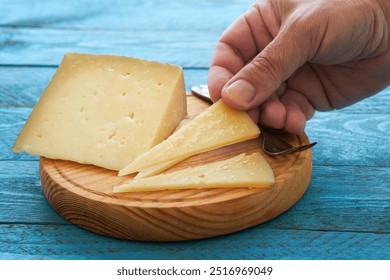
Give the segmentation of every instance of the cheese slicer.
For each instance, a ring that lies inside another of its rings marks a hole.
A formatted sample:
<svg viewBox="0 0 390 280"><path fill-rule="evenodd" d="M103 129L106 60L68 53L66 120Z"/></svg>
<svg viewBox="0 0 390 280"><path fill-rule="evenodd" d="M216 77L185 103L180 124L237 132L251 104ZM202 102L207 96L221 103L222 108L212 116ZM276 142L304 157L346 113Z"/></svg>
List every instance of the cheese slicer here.
<svg viewBox="0 0 390 280"><path fill-rule="evenodd" d="M289 153L300 152L305 150L311 148L317 144L317 142L313 142L309 144L294 146L291 145L285 141L281 139L282 136L288 134L282 130L269 128L258 124L260 129L263 140L263 151L269 155L273 156L289 154ZM199 85L191 87L192 94L200 98L209 102L212 102L210 96L209 91L207 85Z"/></svg>

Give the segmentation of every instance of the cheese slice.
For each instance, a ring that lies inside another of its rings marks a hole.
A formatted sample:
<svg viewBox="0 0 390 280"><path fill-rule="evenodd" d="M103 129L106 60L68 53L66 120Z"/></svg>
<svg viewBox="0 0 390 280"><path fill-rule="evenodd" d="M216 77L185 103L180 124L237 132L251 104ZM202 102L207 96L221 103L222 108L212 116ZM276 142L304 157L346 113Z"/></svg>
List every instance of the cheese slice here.
<svg viewBox="0 0 390 280"><path fill-rule="evenodd" d="M186 159L188 157L185 157L181 158L176 158L175 160L162 163L154 166L145 170L139 172L134 178L138 179L139 178L143 178L148 177L159 174L169 168Z"/></svg>
<svg viewBox="0 0 390 280"><path fill-rule="evenodd" d="M113 170L121 169L138 156L162 141L172 133L178 124L186 116L186 101L183 74L181 67L129 57L69 53L65 55L56 73L33 110L30 116L15 142L13 152L26 152L30 154L55 159L69 160L85 164L91 164Z"/></svg>
<svg viewBox="0 0 390 280"><path fill-rule="evenodd" d="M130 174L136 172L143 171L154 166L170 162L174 163L181 158L183 159L196 154L250 139L257 138L260 132L258 127L246 112L233 109L228 106L221 100L219 100L200 114L190 122L174 133L164 141L138 157L127 166L119 171L119 176Z"/></svg>
<svg viewBox="0 0 390 280"><path fill-rule="evenodd" d="M126 192L151 191L179 189L225 188L270 188L275 181L274 174L271 167L260 153L254 153L249 155L241 154L232 158L203 165L157 175L151 177L132 180L127 183L113 188L115 193Z"/></svg>
<svg viewBox="0 0 390 280"><path fill-rule="evenodd" d="M150 168L140 172L134 177L136 178L142 178L151 176L156 175L162 172L172 166L173 166L187 158L185 157L181 158L176 158L175 160L162 163L158 165L156 165ZM191 120L186 118L180 122L175 130L176 131L183 127L183 126L188 124Z"/></svg>

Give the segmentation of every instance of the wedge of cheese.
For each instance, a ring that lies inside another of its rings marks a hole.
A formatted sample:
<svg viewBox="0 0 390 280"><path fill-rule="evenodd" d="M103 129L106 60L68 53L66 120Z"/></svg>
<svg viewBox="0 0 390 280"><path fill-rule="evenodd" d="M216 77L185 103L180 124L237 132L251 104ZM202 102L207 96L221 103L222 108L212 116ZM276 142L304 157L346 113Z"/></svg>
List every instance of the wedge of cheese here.
<svg viewBox="0 0 390 280"><path fill-rule="evenodd" d="M182 158L178 158L172 161L165 162L154 166L150 168L143 171L140 171L135 177L136 179L148 177L159 174L169 168L186 159L188 157L184 157Z"/></svg>
<svg viewBox="0 0 390 280"><path fill-rule="evenodd" d="M164 141L138 157L127 166L119 171L119 176L141 171L151 168L157 165L165 164L168 169L169 162L174 163L179 159L183 159L196 154L212 150L221 147L258 137L260 132L258 127L246 112L236 110L229 107L221 100L219 100L200 114L189 123L185 125L174 133Z"/></svg>
<svg viewBox="0 0 390 280"><path fill-rule="evenodd" d="M271 187L275 180L273 170L260 153L254 153L249 155L241 154L232 158L195 167L191 167L173 172L162 174L146 178L132 180L125 184L114 188L114 192L130 192L184 189L221 188L236 188L240 187L247 188L267 188Z"/></svg>
<svg viewBox="0 0 390 280"><path fill-rule="evenodd" d="M153 166L153 167L140 172L134 177L137 178L141 178L148 177L159 174L160 173L172 166L173 166L187 158L185 157L181 158L177 158L173 161L165 162L161 164ZM183 126L188 124L191 120L192 119L183 119L179 124L177 127L175 131L176 131L183 127Z"/></svg>
<svg viewBox="0 0 390 280"><path fill-rule="evenodd" d="M91 164L113 170L120 170L135 158L163 140L171 134L186 114L186 102L184 82L182 69L176 66L134 58L106 55L96 55L69 53L64 56L63 60L50 83L39 100L15 142L13 151L22 152L54 159L69 160L85 164Z"/></svg>

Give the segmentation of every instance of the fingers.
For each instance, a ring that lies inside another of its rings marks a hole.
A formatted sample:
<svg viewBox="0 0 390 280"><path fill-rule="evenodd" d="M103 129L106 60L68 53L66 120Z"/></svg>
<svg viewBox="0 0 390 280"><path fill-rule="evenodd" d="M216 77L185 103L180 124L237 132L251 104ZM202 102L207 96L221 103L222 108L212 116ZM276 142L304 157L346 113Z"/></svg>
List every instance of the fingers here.
<svg viewBox="0 0 390 280"><path fill-rule="evenodd" d="M286 131L297 135L301 135L304 131L306 124L306 119L303 113L297 105L297 104L292 102L286 105L287 116L285 125L284 126L284 130L287 130Z"/></svg>
<svg viewBox="0 0 390 280"><path fill-rule="evenodd" d="M262 50L272 41L273 37L255 7L251 7L245 14L232 23L230 27L223 33L217 45L212 58L208 78L208 83L211 99L215 101L221 98L221 92L226 83L236 74Z"/></svg>
<svg viewBox="0 0 390 280"><path fill-rule="evenodd" d="M257 107L268 99L280 86L284 82L301 66L306 62L308 52L308 48L302 45L302 40L299 38L294 38L294 34L287 32L281 32L276 38L249 63L231 78L222 89L221 95L225 102L234 108L244 110L248 110ZM296 34L304 34L299 32Z"/></svg>
<svg viewBox="0 0 390 280"><path fill-rule="evenodd" d="M275 96L277 95L272 95L268 100L261 105L258 111L259 111L259 122L266 126L277 129L281 129L284 128L286 120L286 114L287 116L286 108L284 104L280 102L279 97Z"/></svg>
<svg viewBox="0 0 390 280"><path fill-rule="evenodd" d="M237 20L225 31L217 45L210 67L208 82L211 97L214 102L221 98L231 107L248 111L254 120L275 128L283 128L290 132L298 134L302 133L307 119L313 114L312 106L305 98L296 100L294 91L286 90L286 82L297 69L304 65L309 56L310 44L304 24L292 24L281 26L273 11L263 6L261 10L253 6L246 14ZM279 98L282 93L283 97Z"/></svg>
<svg viewBox="0 0 390 280"><path fill-rule="evenodd" d="M293 90L288 90L280 99L281 103L285 106L286 110L286 120L284 125L284 129L289 132L295 134L299 135L303 133L306 125L306 121L312 118L315 112L314 108L307 98L301 93L297 91Z"/></svg>
<svg viewBox="0 0 390 280"><path fill-rule="evenodd" d="M303 133L305 127L306 121L313 117L315 111L312 105L303 94L295 90L287 89L285 93L280 97L273 95L259 107L259 121L263 124L270 127L278 129L283 129L291 133L299 135Z"/></svg>
<svg viewBox="0 0 390 280"><path fill-rule="evenodd" d="M208 87L210 96L212 101L215 102L221 98L221 92L223 87L227 81L231 79L234 75L231 71L224 67L215 65L216 66L211 66L209 70L208 81Z"/></svg>

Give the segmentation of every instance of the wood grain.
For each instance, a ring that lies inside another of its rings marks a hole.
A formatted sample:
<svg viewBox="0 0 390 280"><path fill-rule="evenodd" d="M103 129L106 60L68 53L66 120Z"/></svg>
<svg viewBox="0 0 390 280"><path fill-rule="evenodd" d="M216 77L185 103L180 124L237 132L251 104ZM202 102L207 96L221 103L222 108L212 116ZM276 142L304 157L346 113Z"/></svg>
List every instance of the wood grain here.
<svg viewBox="0 0 390 280"><path fill-rule="evenodd" d="M227 235L222 238L214 238L182 242L131 242L100 236L73 226L67 225L8 224L0 225L0 259L35 259L86 260L90 259L101 260L207 260L327 260L389 260L390 252L384 249L385 244L390 244L390 234L380 234L365 232L349 232L300 230L272 229L260 226L249 229L236 234ZM327 250L322 250L323 246Z"/></svg>
<svg viewBox="0 0 390 280"><path fill-rule="evenodd" d="M0 64L9 66L16 65L33 65L54 66L59 64L65 52L75 52L97 54L106 54L132 56L189 67L207 68L209 64L216 43L222 31L206 30L193 33L192 38L189 39L187 30L167 30L156 36L156 30L113 30L109 31L89 30L76 30L62 29L56 30L48 29L20 28L16 34L13 28L0 26ZM186 53L192 53L191 57Z"/></svg>
<svg viewBox="0 0 390 280"><path fill-rule="evenodd" d="M208 68L210 58L217 40L226 27L253 3L249 0L240 0L227 3L223 1L153 1L116 1L115 3L93 2L89 0L77 1L69 1L65 4L61 4L57 1L32 1L28 2L4 0L1 4L0 31L0 65L35 65L54 66L58 65L64 53L69 51L95 53L117 54L135 56L173 63L188 67ZM207 17L207 21L198 19Z"/></svg>
<svg viewBox="0 0 390 280"><path fill-rule="evenodd" d="M297 202L305 191L309 183L311 175L311 149L303 152L275 158L267 157L275 173L276 181L272 189L247 189L243 188L229 189L182 190L114 194L112 190L113 186L121 184L131 177L117 177L116 172L89 165L81 165L74 162L42 158L40 163L42 187L45 195L50 204L66 219L75 224L87 229L101 234L120 238L136 240L180 240L197 239L221 235L244 229L266 221L284 212ZM260 140L255 139L226 147L189 158L184 162L175 167L188 166L219 160L245 152L261 151ZM194 116L206 108L209 104L192 96L188 96L189 117ZM286 137L288 141L294 144L309 142L306 137L300 138L293 136Z"/></svg>
<svg viewBox="0 0 390 280"><path fill-rule="evenodd" d="M285 213L270 221L243 231L217 238L180 242L131 242L99 235L72 225L61 217L49 206L42 193L39 175L38 158L22 154L12 154L11 149L16 136L41 92L51 78L64 52L74 50L100 51L141 56L147 51L159 60L174 60L191 72L185 73L187 87L207 81L208 60L200 54L211 53L215 42L210 39L222 32L231 21L251 5L253 1L140 1L118 1L108 4L103 1L80 0L60 1L44 0L40 1L2 0L0 7L0 164L0 259L222 259L390 259L390 222L389 218L390 196L390 149L388 124L390 119L390 87L377 95L342 110L317 114L307 123L306 132L310 139L319 143L313 150L313 174L309 188L299 202ZM157 30L154 36L164 36L170 43L159 44L150 37L154 34L149 30ZM189 18L197 10L209 20L198 20L194 17ZM195 42L197 46L189 49L187 45ZM153 49L147 46L152 41ZM129 34L134 37L132 42L129 38ZM83 38L82 33L90 34ZM124 43L132 45L118 45Z"/></svg>
<svg viewBox="0 0 390 280"><path fill-rule="evenodd" d="M284 230L331 231L334 229L338 231L353 232L390 233L390 221L388 215L389 207L390 189L386 183L390 182L390 168L386 167L352 166L323 166L313 165L312 177L309 188L299 202L278 218L261 225L261 228ZM14 160L12 161L0 161L0 176L1 180L0 197L0 223L10 224L15 223L19 224L30 223L45 225L54 224L69 225L67 221L60 217L49 205L43 196L39 175L39 165L37 161L28 161Z"/></svg>
<svg viewBox="0 0 390 280"><path fill-rule="evenodd" d="M225 28L238 16L253 4L253 0L235 0L228 3L224 1L206 0L200 1L188 0L179 2L175 0L155 1L134 0L130 1L120 0L113 2L97 2L93 0L69 0L64 4L59 1L45 0L26 2L22 0L2 0L2 6L0 24L15 27L55 28L90 29L116 29L123 30L146 29L159 31L167 29L200 30L220 29ZM223 10L219 14L217 10Z"/></svg>

